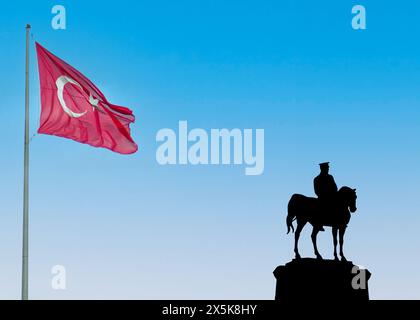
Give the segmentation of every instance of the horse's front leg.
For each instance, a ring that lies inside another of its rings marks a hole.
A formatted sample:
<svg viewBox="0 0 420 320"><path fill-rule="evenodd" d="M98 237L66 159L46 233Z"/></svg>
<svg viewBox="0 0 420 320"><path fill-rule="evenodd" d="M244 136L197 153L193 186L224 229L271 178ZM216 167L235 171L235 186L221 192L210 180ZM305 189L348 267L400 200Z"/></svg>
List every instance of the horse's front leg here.
<svg viewBox="0 0 420 320"><path fill-rule="evenodd" d="M343 261L347 261L347 260L344 255L343 251L344 235L346 230L346 226L339 228L339 236L340 252L341 260Z"/></svg>
<svg viewBox="0 0 420 320"><path fill-rule="evenodd" d="M313 227L313 230L311 236L314 248L315 256L316 254L317 259L323 259L319 252L318 253L317 244L317 235L319 231L319 228L315 227Z"/></svg>
<svg viewBox="0 0 420 320"><path fill-rule="evenodd" d="M336 261L339 260L337 254L337 249L336 249L338 241L337 242L337 238L338 228L337 227L333 227L332 230L333 239L334 249L334 258Z"/></svg>

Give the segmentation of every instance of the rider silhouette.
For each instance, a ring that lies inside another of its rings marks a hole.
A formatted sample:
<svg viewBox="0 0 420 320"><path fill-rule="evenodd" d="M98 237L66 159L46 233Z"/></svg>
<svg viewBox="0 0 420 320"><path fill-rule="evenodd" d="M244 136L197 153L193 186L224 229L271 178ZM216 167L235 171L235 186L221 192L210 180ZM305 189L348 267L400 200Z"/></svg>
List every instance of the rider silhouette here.
<svg viewBox="0 0 420 320"><path fill-rule="evenodd" d="M329 162L325 162L319 164L321 172L318 176L314 178L314 189L315 193L320 201L321 211L324 212L324 218L331 210L331 204L333 203L333 199L338 190L337 186L332 175L329 174ZM320 231L324 231L321 221L319 227L318 227Z"/></svg>

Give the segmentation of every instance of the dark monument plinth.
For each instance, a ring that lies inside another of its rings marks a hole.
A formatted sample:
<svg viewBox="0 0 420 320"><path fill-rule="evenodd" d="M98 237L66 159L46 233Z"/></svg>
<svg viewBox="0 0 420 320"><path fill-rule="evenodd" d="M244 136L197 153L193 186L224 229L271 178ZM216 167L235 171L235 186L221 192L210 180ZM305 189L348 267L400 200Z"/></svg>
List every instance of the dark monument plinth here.
<svg viewBox="0 0 420 320"><path fill-rule="evenodd" d="M351 262L347 261L323 260L308 258L295 259L283 266L278 266L273 273L277 280L275 300L369 300L368 287L368 281L371 275L369 271L365 269L360 269Z"/></svg>

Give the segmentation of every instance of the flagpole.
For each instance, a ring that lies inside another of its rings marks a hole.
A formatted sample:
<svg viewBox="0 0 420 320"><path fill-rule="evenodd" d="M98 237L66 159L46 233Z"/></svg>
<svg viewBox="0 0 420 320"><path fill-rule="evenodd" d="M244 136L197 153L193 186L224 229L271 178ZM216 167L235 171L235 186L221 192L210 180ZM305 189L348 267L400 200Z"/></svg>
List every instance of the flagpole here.
<svg viewBox="0 0 420 320"><path fill-rule="evenodd" d="M30 29L31 27L28 23L26 26L26 52L25 75L25 121L24 144L24 177L23 200L23 230L22 253L22 300L28 300L28 225L29 221L28 206L28 196L29 194L28 189L29 167L29 47Z"/></svg>

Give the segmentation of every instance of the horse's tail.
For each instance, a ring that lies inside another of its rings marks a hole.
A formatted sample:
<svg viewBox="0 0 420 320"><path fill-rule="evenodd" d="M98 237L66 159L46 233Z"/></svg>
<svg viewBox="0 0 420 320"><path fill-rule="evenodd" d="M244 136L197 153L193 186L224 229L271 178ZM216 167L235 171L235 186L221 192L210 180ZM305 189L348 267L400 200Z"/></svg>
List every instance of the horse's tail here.
<svg viewBox="0 0 420 320"><path fill-rule="evenodd" d="M293 222L296 217L295 213L294 215L294 210L292 209L294 200L294 196L293 195L289 202L288 207L288 214L286 219L287 229L287 234L289 234L290 230L291 229L293 233L294 231L294 229Z"/></svg>
<svg viewBox="0 0 420 320"><path fill-rule="evenodd" d="M293 234L294 232L294 227L292 223L294 220L294 216L289 214L288 215L286 219L287 227L287 234L289 234L291 228Z"/></svg>

